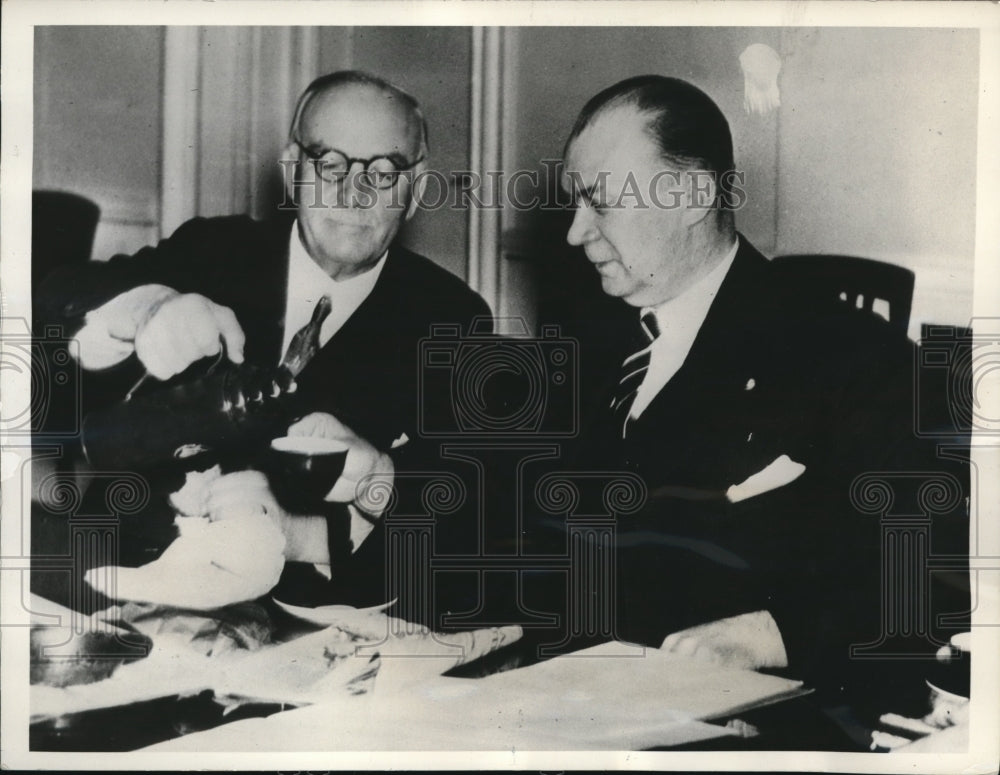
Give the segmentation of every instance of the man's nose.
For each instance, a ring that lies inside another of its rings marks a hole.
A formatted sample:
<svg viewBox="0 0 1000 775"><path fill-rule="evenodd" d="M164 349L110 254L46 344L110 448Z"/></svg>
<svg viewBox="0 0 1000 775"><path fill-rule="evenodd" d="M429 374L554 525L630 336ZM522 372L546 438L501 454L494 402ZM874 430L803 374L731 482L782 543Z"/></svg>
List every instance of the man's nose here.
<svg viewBox="0 0 1000 775"><path fill-rule="evenodd" d="M576 208L573 220L567 235L567 242L573 246L581 246L593 240L598 236L592 208L585 203L581 203Z"/></svg>
<svg viewBox="0 0 1000 775"><path fill-rule="evenodd" d="M372 206L375 195L374 187L370 183L366 169L360 162L354 162L339 181L342 197L348 206L358 208L367 208Z"/></svg>

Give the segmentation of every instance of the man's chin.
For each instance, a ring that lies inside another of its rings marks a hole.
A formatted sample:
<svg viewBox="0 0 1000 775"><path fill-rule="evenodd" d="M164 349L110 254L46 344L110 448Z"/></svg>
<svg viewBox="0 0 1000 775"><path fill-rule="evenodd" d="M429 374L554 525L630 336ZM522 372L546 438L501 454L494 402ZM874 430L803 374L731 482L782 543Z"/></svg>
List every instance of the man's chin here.
<svg viewBox="0 0 1000 775"><path fill-rule="evenodd" d="M369 270L377 263L382 253L367 253L355 252L345 253L335 250L323 251L321 256L313 258L327 274L338 279L346 279ZM339 240L337 244L331 247L343 247L346 240Z"/></svg>
<svg viewBox="0 0 1000 775"><path fill-rule="evenodd" d="M625 286L619 278L609 277L602 274L601 279L602 291L609 296L622 299L628 301L628 296L630 295L631 289Z"/></svg>

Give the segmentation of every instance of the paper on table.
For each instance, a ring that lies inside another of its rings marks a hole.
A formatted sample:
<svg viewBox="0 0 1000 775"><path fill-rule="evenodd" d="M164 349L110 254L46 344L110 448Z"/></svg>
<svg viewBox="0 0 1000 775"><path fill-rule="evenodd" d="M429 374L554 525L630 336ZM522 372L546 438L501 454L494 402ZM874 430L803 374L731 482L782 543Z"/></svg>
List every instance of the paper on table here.
<svg viewBox="0 0 1000 775"><path fill-rule="evenodd" d="M44 685L31 685L29 707L32 722L89 710L119 706L173 695L188 696L210 687L208 658L195 653L181 654L159 648L155 645L148 656L134 663L120 666L109 678L99 682L58 688Z"/></svg>
<svg viewBox="0 0 1000 775"><path fill-rule="evenodd" d="M154 648L146 659L120 668L109 678L92 684L57 689L43 686L32 687L31 708L33 720L211 689L217 696L293 704L320 702L340 695L351 696L371 690L376 671L384 694L427 679L521 637L521 627L505 627L439 635L396 620L374 610L340 607L338 624L279 645L268 646L252 652L235 651L208 657L171 638L154 637Z"/></svg>
<svg viewBox="0 0 1000 775"><path fill-rule="evenodd" d="M378 686L381 693L396 691L409 685L430 678L510 644L523 636L523 629L516 624L451 633L436 633L427 628L382 613L396 601L368 608L358 609L343 605L333 605L314 608L304 608L283 603L275 599L276 603L287 612L312 623L330 625L351 633L355 637L356 657L381 657L378 673Z"/></svg>
<svg viewBox="0 0 1000 775"><path fill-rule="evenodd" d="M388 694L380 692L377 677L373 694L354 699L348 707L339 700L250 722L240 722L154 746L156 750L541 750L552 749L633 750L686 743L731 733L703 721L797 694L801 683L746 671L719 668L709 664L648 649L636 656L622 656L623 644L609 643L525 668L478 679L434 678Z"/></svg>
<svg viewBox="0 0 1000 775"><path fill-rule="evenodd" d="M222 656L210 657L189 649L178 648L175 644L156 645L146 659L120 668L109 678L101 682L58 689L45 686L32 686L30 711L33 721L83 711L124 705L163 697L186 696L210 689L220 696L230 694L266 701L304 703L324 698L337 691L351 694L350 683L371 669L370 657L356 658L349 639L334 631L326 630L304 636L288 643L252 652L229 652Z"/></svg>
<svg viewBox="0 0 1000 775"><path fill-rule="evenodd" d="M406 751L447 750L459 751L522 750L626 750L644 747L678 745L737 734L728 728L704 722L671 718L666 710L652 727L623 738L618 724L607 725L608 716L597 707L587 728L557 728L550 722L536 727L520 722L514 712L503 726L483 726L483 711L467 718L440 702L429 704L426 698L394 696L391 701L368 695L349 700L339 700L287 711L264 718L247 719L160 743L141 750L160 752L199 751L266 752L299 751ZM477 679L437 679L444 682L463 682Z"/></svg>
<svg viewBox="0 0 1000 775"><path fill-rule="evenodd" d="M959 725L941 730L895 749L891 752L905 754L920 753L963 754L969 752L969 723Z"/></svg>
<svg viewBox="0 0 1000 775"><path fill-rule="evenodd" d="M651 647L628 655L620 643L609 642L518 670L489 676L481 680L496 685L496 690L515 698L521 692L534 691L543 702L570 707L572 703L595 701L620 703L623 714L636 718L648 713L652 718L661 711L666 700L668 706L698 719L719 718L752 707L799 693L802 682L746 670L720 667L701 660L681 657Z"/></svg>

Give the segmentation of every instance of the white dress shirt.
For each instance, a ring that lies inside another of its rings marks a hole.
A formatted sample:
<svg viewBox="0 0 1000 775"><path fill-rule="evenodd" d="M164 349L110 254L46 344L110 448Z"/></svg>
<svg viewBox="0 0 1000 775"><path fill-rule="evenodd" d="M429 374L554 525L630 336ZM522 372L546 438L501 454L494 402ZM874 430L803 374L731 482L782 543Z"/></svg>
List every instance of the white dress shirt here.
<svg viewBox="0 0 1000 775"><path fill-rule="evenodd" d="M649 312L654 313L661 333L649 346L650 364L631 406L629 417L633 420L639 418L655 397L683 365L723 281L733 262L739 246L738 238L734 245L718 266L682 294L655 307L645 307L640 310L640 317Z"/></svg>

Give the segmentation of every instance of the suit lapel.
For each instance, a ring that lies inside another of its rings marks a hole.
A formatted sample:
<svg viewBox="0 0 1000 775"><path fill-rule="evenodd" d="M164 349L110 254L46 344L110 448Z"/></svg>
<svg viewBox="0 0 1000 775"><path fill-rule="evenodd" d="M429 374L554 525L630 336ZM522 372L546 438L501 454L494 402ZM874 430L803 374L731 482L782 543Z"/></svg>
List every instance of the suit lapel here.
<svg viewBox="0 0 1000 775"><path fill-rule="evenodd" d="M655 413L665 404L684 406L699 399L704 384L720 384L732 380L736 389L742 389L747 380L743 373L749 365L747 361L752 349L746 346L745 339L753 336L752 332L759 328L751 322L759 318L768 303L765 279L768 261L741 235L739 249L681 368L655 397L646 411Z"/></svg>
<svg viewBox="0 0 1000 775"><path fill-rule="evenodd" d="M415 354L403 344L412 334L412 324L406 329L408 294L418 291L408 279L405 252L392 246L383 270L370 294L299 375L299 384L323 411L328 411L378 447L387 449L404 428L399 427L399 417L414 415L416 403L415 382L412 395L400 395L414 379L408 376L413 369Z"/></svg>
<svg viewBox="0 0 1000 775"><path fill-rule="evenodd" d="M769 315L770 299L767 288L768 261L741 238L741 246L681 368L654 398L638 420L631 423L623 449L627 460L649 478L651 486L668 483L708 488L731 484L746 477L742 467L756 465L761 433L756 433L762 395L756 388L756 379L765 384L764 372L770 373L769 360L760 347L762 324Z"/></svg>

